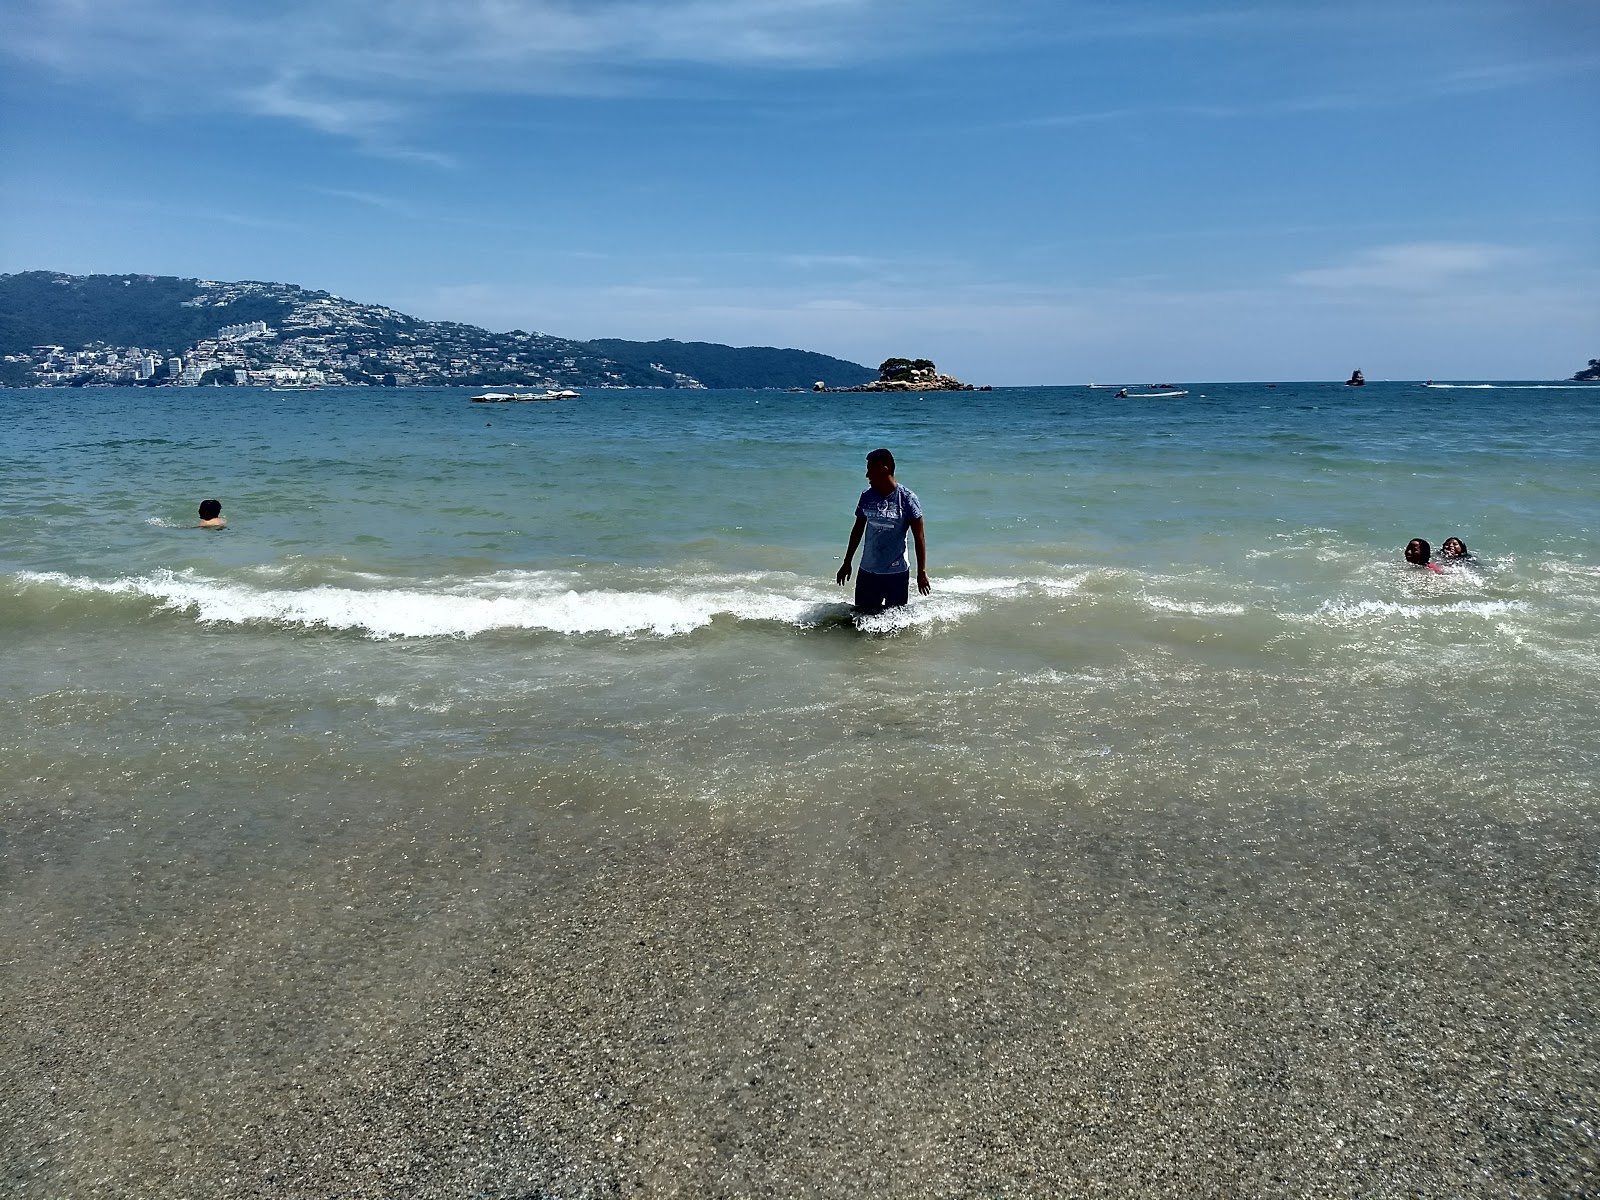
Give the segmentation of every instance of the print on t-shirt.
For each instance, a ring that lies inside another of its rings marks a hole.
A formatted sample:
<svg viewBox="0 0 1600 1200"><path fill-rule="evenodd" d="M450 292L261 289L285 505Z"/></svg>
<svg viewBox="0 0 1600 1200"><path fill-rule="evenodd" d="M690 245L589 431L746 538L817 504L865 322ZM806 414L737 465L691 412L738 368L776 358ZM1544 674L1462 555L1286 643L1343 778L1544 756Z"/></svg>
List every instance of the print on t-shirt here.
<svg viewBox="0 0 1600 1200"><path fill-rule="evenodd" d="M906 553L906 536L911 522L923 516L922 506L914 493L902 485L897 485L894 491L885 496L870 488L863 492L855 514L866 520L863 542L861 570L877 574L893 574L910 571Z"/></svg>

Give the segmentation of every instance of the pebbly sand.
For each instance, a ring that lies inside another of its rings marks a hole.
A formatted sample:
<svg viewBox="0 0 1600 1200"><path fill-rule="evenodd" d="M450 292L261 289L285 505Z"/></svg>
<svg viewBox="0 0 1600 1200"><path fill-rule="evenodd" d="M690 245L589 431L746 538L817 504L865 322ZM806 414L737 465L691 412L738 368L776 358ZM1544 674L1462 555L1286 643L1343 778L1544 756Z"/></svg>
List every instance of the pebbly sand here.
<svg viewBox="0 0 1600 1200"><path fill-rule="evenodd" d="M924 804L884 789L836 824L731 811L697 821L567 809L520 815L389 810L357 839L309 819L297 847L239 845L231 856L177 821L136 857L110 849L93 819L58 829L41 805L16 807L0 927L0 1190L13 1197L281 1197L908 1196L1570 1197L1600 1194L1600 955L1595 936L1600 828L1576 811L1523 820L1375 797L1365 810L1294 805L1134 812Z"/></svg>

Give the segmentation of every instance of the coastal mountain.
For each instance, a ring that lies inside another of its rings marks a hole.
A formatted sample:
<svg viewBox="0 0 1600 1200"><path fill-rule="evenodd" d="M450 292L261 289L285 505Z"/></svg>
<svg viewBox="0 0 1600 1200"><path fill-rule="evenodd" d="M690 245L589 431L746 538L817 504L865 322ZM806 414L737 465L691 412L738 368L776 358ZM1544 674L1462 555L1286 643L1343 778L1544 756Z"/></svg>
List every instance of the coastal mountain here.
<svg viewBox="0 0 1600 1200"><path fill-rule="evenodd" d="M836 386L832 381L844 379L859 383L874 378L875 373L866 367L813 352L767 347L731 347L713 343L666 340L643 342L599 338L586 344L616 363L667 370L694 379L709 388L774 387L810 389L817 380ZM744 381L753 379L766 381L758 384Z"/></svg>
<svg viewBox="0 0 1600 1200"><path fill-rule="evenodd" d="M580 341L519 330L498 333L467 324L423 320L380 305L364 304L290 284L254 281L224 282L151 275L76 275L36 270L0 276L0 386L72 386L124 384L510 385L553 387L762 388L808 386L818 379L839 387L870 379L874 373L858 364L802 350L680 342Z"/></svg>

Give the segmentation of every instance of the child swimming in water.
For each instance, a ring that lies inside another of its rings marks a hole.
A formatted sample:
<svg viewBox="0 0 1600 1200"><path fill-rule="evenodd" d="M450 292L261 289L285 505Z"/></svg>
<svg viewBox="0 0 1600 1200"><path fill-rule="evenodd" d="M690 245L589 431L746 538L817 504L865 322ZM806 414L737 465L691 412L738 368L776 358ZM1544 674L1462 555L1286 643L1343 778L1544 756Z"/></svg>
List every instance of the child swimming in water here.
<svg viewBox="0 0 1600 1200"><path fill-rule="evenodd" d="M219 501L214 499L208 499L201 502L198 511L200 519L197 527L204 528L222 528L226 526L226 520L221 513L221 505Z"/></svg>
<svg viewBox="0 0 1600 1200"><path fill-rule="evenodd" d="M1413 538L1407 544L1404 551L1405 560L1412 565L1429 569L1436 572L1440 572L1440 568L1435 564L1431 562L1431 546L1425 539Z"/></svg>
<svg viewBox="0 0 1600 1200"><path fill-rule="evenodd" d="M1465 561L1474 558L1459 537L1451 536L1444 541L1441 548L1441 554L1443 558L1448 559Z"/></svg>

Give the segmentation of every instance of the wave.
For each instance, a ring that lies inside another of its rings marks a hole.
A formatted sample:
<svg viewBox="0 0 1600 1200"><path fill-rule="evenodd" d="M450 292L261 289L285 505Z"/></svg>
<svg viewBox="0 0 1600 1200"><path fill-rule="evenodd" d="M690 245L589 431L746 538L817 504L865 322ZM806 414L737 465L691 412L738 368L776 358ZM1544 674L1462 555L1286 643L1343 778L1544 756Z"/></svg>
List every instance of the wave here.
<svg viewBox="0 0 1600 1200"><path fill-rule="evenodd" d="M1497 617L1507 613L1527 611L1527 604L1521 601L1491 600L1463 600L1440 603L1407 603L1367 599L1356 601L1326 601L1310 616L1302 619L1315 620L1356 621L1365 619L1395 617L1426 618L1446 614L1459 614L1483 617Z"/></svg>
<svg viewBox="0 0 1600 1200"><path fill-rule="evenodd" d="M868 616L855 613L847 590L785 572L726 573L610 568L599 578L572 569L500 571L484 575L399 579L319 564L315 573L287 578L279 566L246 568L229 578L210 577L193 569L168 570L104 580L56 572L20 572L10 579L25 592L37 589L51 608L64 596L123 598L143 613L181 614L207 626L266 626L308 631L351 632L373 639L468 638L499 632L524 631L568 635L678 637L722 621L775 625L800 631L852 625L868 634L886 635L956 624L977 613L995 613L1019 604L1036 608L1086 605L1106 613L1180 614L1203 620L1230 621L1250 613L1294 623L1337 625L1396 619L1432 620L1450 615L1490 619L1529 608L1523 600L1440 597L1435 600L1328 599L1311 611L1286 609L1281 598L1257 590L1217 594L1217 580L1207 575L1206 598L1193 597L1195 581L1176 574L1156 581L1108 568L1062 567L1040 576L951 575L937 578L931 596L912 595L910 606Z"/></svg>
<svg viewBox="0 0 1600 1200"><path fill-rule="evenodd" d="M1433 389L1464 390L1592 390L1594 385L1576 384L1491 384L1487 383L1473 384L1460 384L1428 383L1423 386Z"/></svg>
<svg viewBox="0 0 1600 1200"><path fill-rule="evenodd" d="M263 624L311 629L360 631L375 639L474 636L498 630L537 630L564 634L679 635L703 627L722 614L742 620L779 622L806 629L848 612L845 603L815 590L792 596L741 588L722 592L682 591L556 590L541 577L444 582L418 587L349 588L324 585L300 589L267 588L162 569L143 576L101 581L55 573L20 572L22 582L55 586L75 593L136 597L155 601L159 611L191 613L202 624Z"/></svg>
<svg viewBox="0 0 1600 1200"><path fill-rule="evenodd" d="M603 587L574 570L501 571L482 576L400 580L322 563L309 570L302 564L272 564L243 568L239 577L220 579L187 568L102 580L56 572L23 571L12 577L20 585L91 597L117 597L153 603L155 612L183 614L204 625L266 625L293 629L355 632L377 640L444 637L468 638L499 631L532 631L558 634L677 637L707 626L717 619L781 625L800 630L852 624L863 632L884 635L954 623L997 601L1073 595L1083 577L1032 578L955 575L938 578L932 596L913 596L909 606L870 616L856 613L845 590L778 572L750 574L637 570L616 574Z"/></svg>
<svg viewBox="0 0 1600 1200"><path fill-rule="evenodd" d="M1242 615L1248 611L1245 606L1231 603L1211 603L1178 601L1159 596L1145 595L1140 598L1146 606L1159 611L1201 616L1222 615Z"/></svg>

